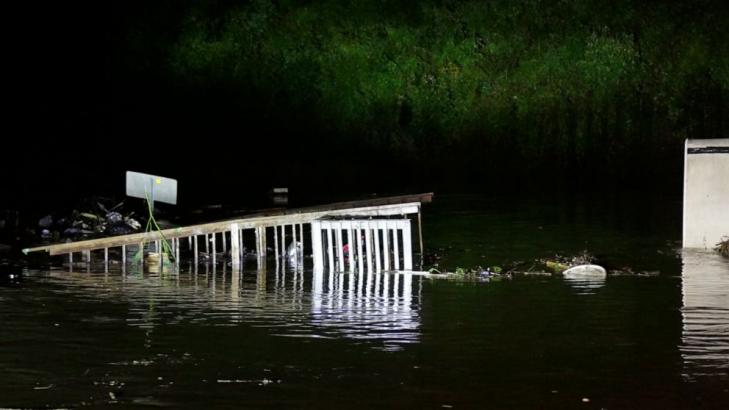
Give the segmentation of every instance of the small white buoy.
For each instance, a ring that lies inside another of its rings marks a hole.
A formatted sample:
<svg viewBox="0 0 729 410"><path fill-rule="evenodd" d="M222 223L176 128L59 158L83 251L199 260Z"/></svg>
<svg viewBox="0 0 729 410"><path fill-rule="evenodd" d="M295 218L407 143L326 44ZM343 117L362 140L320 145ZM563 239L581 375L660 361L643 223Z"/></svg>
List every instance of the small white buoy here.
<svg viewBox="0 0 729 410"><path fill-rule="evenodd" d="M607 275L606 270L602 266L590 264L586 264L584 265L580 265L574 266L568 269L563 272L563 276L567 278L582 278L586 277L597 278L605 278Z"/></svg>

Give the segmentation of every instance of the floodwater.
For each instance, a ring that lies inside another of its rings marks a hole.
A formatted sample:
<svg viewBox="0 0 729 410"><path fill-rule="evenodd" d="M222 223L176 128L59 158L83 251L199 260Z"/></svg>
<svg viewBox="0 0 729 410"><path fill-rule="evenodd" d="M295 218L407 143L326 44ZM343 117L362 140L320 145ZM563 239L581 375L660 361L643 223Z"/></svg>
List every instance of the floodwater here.
<svg viewBox="0 0 729 410"><path fill-rule="evenodd" d="M101 406L287 408L725 408L729 402L729 260L709 252L682 252L676 249L680 238L680 201L663 198L646 201L581 197L522 201L468 196L440 197L424 209L424 234L427 246L444 268L504 265L511 261L590 251L609 269L630 269L651 275L608 276L604 281L569 281L560 277L516 276L510 280L470 283L426 279L404 275L350 274L314 275L309 269L278 271L270 260L266 272L250 264L239 274L221 266L216 269L183 265L179 273L122 272L113 264L106 273L96 268L27 269L4 277L0 291L0 408Z"/></svg>

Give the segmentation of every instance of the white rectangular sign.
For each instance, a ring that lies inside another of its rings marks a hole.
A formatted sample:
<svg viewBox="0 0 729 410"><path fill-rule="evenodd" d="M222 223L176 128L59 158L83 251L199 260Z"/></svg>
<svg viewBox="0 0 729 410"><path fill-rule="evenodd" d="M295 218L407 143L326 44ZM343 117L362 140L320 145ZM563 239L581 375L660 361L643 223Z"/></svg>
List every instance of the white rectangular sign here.
<svg viewBox="0 0 729 410"><path fill-rule="evenodd" d="M175 205L177 201L177 181L174 179L131 171L127 171L126 176L126 195L131 197L146 198L154 202L161 202Z"/></svg>

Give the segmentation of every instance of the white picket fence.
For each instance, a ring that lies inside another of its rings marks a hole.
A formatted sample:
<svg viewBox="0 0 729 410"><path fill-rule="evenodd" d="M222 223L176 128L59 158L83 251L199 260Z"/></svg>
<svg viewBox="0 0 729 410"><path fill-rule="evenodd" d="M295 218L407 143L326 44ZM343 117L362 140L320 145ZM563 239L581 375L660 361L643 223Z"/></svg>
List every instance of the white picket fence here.
<svg viewBox="0 0 729 410"><path fill-rule="evenodd" d="M412 270L412 242L411 221L407 219L372 219L368 220L322 220L312 221L311 226L313 259L315 272L322 272L326 269L331 272L350 272L369 273L396 270Z"/></svg>

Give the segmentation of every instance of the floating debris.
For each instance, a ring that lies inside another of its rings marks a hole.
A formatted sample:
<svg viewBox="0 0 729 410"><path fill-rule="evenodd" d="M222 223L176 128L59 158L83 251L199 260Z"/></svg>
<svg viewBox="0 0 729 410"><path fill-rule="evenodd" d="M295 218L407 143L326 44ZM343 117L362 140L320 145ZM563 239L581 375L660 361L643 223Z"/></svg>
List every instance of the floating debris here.
<svg viewBox="0 0 729 410"><path fill-rule="evenodd" d="M567 257L556 255L553 258L537 260L538 264L543 264L544 270L559 274L563 273L573 267L583 265L591 265L595 262L596 258L586 251L583 251L582 254L571 257Z"/></svg>
<svg viewBox="0 0 729 410"><path fill-rule="evenodd" d="M544 258L531 261L515 261L505 264L504 269L498 266L469 268L458 268L453 272L441 272L437 263L427 272L434 274L432 278L444 278L469 281L480 281L492 279L510 278L514 275L533 276L547 276L560 275L568 279L603 278L610 276L622 276L653 277L661 275L659 270L647 270L635 271L631 268L626 266L616 269L609 269L596 263L598 259L586 251L583 252L575 256L566 256L556 255L550 258Z"/></svg>
<svg viewBox="0 0 729 410"><path fill-rule="evenodd" d="M303 248L301 242L297 241L298 242L291 242L287 248L286 253L289 263L293 264L302 259L303 255ZM345 253L348 255L348 246Z"/></svg>
<svg viewBox="0 0 729 410"><path fill-rule="evenodd" d="M607 272L602 266L591 264L585 264L581 265L573 266L562 272L562 273L565 278L577 278L588 277L603 278L607 276Z"/></svg>
<svg viewBox="0 0 729 410"><path fill-rule="evenodd" d="M486 267L485 269L479 266L473 269L459 267L453 272L442 272L435 268L432 268L426 273L431 274L430 278L443 278L452 280L481 282L496 281L503 279L511 279L511 272L504 272L502 268L498 266Z"/></svg>
<svg viewBox="0 0 729 410"><path fill-rule="evenodd" d="M65 215L55 215L49 214L39 219L37 223L38 230L35 234L39 236L42 240L56 242L61 240L72 241L114 235L130 234L141 230L142 225L137 219L134 212L123 212L124 202L117 203L112 206L113 202L108 199L93 198L83 200L79 206Z"/></svg>
<svg viewBox="0 0 729 410"><path fill-rule="evenodd" d="M569 269L569 265L567 264L555 261L548 260L544 262L546 269L554 273L560 273L568 269Z"/></svg>
<svg viewBox="0 0 729 410"><path fill-rule="evenodd" d="M160 259L162 259L163 268L163 272L167 273L171 265L169 254L164 252L162 253L162 257L160 257L160 253L156 252L148 252L145 257L145 263L150 271L159 271L160 265Z"/></svg>
<svg viewBox="0 0 729 410"><path fill-rule="evenodd" d="M649 277L654 277L660 275L660 271L656 270L646 271L635 271L629 267L623 267L622 269L611 270L607 273L611 276L628 276Z"/></svg>
<svg viewBox="0 0 729 410"><path fill-rule="evenodd" d="M724 236L720 242L716 245L715 250L716 251L722 255L726 257L729 257L729 236Z"/></svg>

